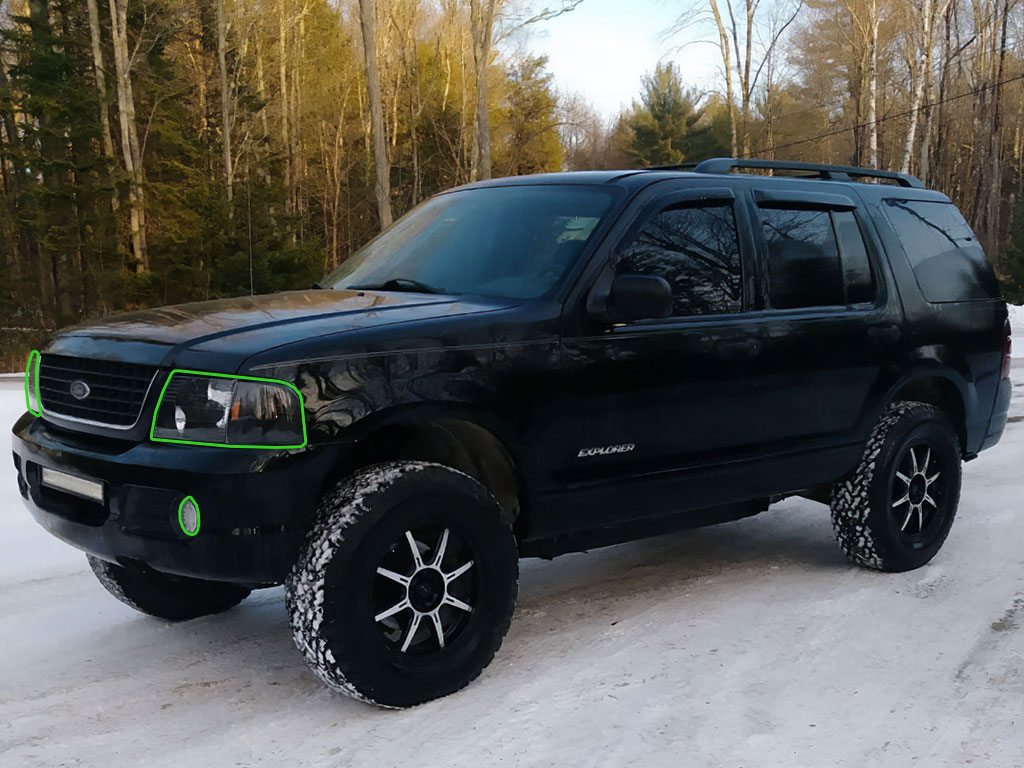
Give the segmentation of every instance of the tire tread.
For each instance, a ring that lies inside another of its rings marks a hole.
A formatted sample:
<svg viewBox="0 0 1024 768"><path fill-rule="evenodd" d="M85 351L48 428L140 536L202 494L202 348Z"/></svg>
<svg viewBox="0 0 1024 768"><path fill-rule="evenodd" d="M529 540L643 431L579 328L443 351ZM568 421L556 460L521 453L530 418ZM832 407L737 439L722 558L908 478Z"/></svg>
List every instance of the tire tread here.
<svg viewBox="0 0 1024 768"><path fill-rule="evenodd" d="M886 447L891 430L903 420L913 417L925 418L943 414L934 406L916 401L899 401L891 405L883 414L871 433L860 462L852 475L833 486L830 502L831 519L836 538L845 555L852 563L869 569L885 571L901 570L884 553L884 547L880 546L878 532L870 519L872 486L881 454Z"/></svg>
<svg viewBox="0 0 1024 768"><path fill-rule="evenodd" d="M323 497L301 553L286 582L286 604L295 643L316 676L334 691L378 707L396 709L404 707L379 702L353 678L356 661L335 658L325 638L319 630L324 620L325 591L328 567L347 539L356 538L359 525L373 516L375 498L409 474L441 470L458 475L469 482L466 487L475 489L479 502L500 511L496 501L486 489L470 476L444 465L415 461L391 461L370 466L339 484ZM476 679L498 651L510 625L515 606L513 600L491 636L492 642L486 650L484 663L445 695L460 690Z"/></svg>

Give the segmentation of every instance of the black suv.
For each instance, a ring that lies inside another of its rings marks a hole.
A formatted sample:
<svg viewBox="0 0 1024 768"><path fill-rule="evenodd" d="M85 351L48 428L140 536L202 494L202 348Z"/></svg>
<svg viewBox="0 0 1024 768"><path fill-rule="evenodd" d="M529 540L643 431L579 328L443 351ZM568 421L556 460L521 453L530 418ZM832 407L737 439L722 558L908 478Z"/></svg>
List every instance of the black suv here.
<svg viewBox="0 0 1024 768"><path fill-rule="evenodd" d="M1009 402L1009 324L996 279L970 227L949 199L905 175L846 167L717 159L693 167L542 175L475 184L437 196L408 214L312 289L136 312L62 332L30 360L25 383L29 411L14 426L13 449L21 493L33 515L50 532L86 552L98 579L114 596L145 613L173 620L226 610L257 588L284 583L294 642L329 687L383 706L409 706L453 692L475 678L494 656L509 625L517 595L518 557L552 555L756 514L787 495L829 502L838 541L852 562L889 572L918 568L936 555L954 521L963 462L999 441Z"/></svg>

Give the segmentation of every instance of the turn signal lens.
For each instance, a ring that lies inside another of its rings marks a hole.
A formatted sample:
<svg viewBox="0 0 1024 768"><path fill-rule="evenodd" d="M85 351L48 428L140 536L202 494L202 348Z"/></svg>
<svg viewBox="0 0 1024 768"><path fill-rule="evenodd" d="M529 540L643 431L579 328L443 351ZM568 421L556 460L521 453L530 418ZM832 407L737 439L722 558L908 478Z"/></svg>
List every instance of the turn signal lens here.
<svg viewBox="0 0 1024 768"><path fill-rule="evenodd" d="M33 350L30 354L26 369L25 384L26 403L29 411L36 416L41 416L41 410L39 388L39 368L41 356L40 352Z"/></svg>
<svg viewBox="0 0 1024 768"><path fill-rule="evenodd" d="M189 536L194 536L198 534L201 522L199 508L197 503L193 497L188 496L179 504L178 517L179 525L184 533Z"/></svg>

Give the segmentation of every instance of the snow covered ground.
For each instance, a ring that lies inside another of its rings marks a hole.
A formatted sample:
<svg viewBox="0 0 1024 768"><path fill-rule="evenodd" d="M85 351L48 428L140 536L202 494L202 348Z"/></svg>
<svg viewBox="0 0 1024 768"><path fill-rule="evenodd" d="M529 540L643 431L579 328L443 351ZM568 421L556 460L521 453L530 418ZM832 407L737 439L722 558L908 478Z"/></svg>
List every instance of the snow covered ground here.
<svg viewBox="0 0 1024 768"><path fill-rule="evenodd" d="M794 498L750 520L544 561L524 560L518 613L498 658L476 683L455 696L405 712L381 711L330 693L308 672L289 638L281 589L262 591L228 613L177 625L146 618L108 597L86 568L84 556L49 538L22 508L8 459L0 472L0 765L303 766L783 766L1021 766L1024 755L1024 428L1015 421L998 447L966 466L960 516L944 549L932 564L914 573L887 576L848 566L834 542L825 506ZM22 409L20 388L0 381L0 424L6 430ZM1013 417L1024 420L1024 387L1017 387Z"/></svg>
<svg viewBox="0 0 1024 768"><path fill-rule="evenodd" d="M1014 358L1024 358L1024 306L1010 304L1008 307L1009 318L1011 326L1012 338L1012 353Z"/></svg>

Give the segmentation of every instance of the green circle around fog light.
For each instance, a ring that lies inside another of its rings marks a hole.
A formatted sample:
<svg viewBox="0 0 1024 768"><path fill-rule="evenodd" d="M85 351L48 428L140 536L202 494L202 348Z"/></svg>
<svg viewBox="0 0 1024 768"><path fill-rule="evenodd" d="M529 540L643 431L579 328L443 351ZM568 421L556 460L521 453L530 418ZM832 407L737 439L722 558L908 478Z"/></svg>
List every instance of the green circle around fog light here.
<svg viewBox="0 0 1024 768"><path fill-rule="evenodd" d="M178 512L178 520L181 530L188 536L196 536L200 530L201 521L199 505L192 496L188 496L179 503Z"/></svg>

